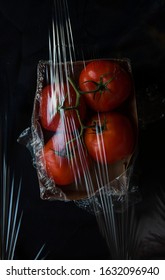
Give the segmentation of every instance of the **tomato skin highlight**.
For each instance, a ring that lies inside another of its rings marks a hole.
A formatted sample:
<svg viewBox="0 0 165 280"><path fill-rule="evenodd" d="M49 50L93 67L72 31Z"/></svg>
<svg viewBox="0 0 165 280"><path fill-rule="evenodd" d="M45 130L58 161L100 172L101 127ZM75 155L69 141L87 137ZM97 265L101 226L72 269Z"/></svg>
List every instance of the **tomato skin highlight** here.
<svg viewBox="0 0 165 280"><path fill-rule="evenodd" d="M86 145L88 151L90 155L94 160L104 164L110 164L123 159L128 156L132 154L134 148L135 142L133 129L131 124L128 118L121 114L114 112L109 113L103 113L97 114L89 121L88 126L93 126L94 122L97 123L96 130L91 127L87 128L84 135L84 141Z"/></svg>
<svg viewBox="0 0 165 280"><path fill-rule="evenodd" d="M132 80L130 74L122 67L121 67L119 63L113 61L105 60L97 60L89 63L85 67L80 74L79 81L79 87L82 92L90 92L83 94L86 102L90 108L97 112L107 112L116 108L122 104L128 97L132 91ZM90 91L94 91L98 88L98 89L95 93ZM98 87L100 85L100 90Z"/></svg>
<svg viewBox="0 0 165 280"><path fill-rule="evenodd" d="M78 139L72 142L68 152L66 148L66 143L73 139L73 136L67 134L63 133L58 133L53 136L47 143L44 147L43 152L43 157L45 164L47 175L54 180L55 184L62 186L70 185L80 178L78 177L82 175L89 166L89 156L86 151L82 145L80 140Z"/></svg>
<svg viewBox="0 0 165 280"><path fill-rule="evenodd" d="M76 93L72 86L67 87L67 84L59 85L51 84L53 85L48 85L43 88L41 95L40 106L39 111L40 121L43 128L50 131L54 131L54 132L60 128L65 127L72 131L80 127L80 123L77 112L76 112L75 108L71 109L71 108L76 106ZM86 112L86 108L83 96L82 96L78 105L77 109L82 120L85 118Z"/></svg>

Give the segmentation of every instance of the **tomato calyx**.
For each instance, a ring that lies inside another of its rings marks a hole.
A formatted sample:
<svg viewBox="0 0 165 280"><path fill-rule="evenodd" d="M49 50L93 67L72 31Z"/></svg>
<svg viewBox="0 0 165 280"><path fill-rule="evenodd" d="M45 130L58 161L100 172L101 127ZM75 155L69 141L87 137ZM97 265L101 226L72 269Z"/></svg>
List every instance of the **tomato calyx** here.
<svg viewBox="0 0 165 280"><path fill-rule="evenodd" d="M99 120L93 120L92 125L87 127L88 128L92 128L93 133L98 134L102 134L107 128L106 123L106 119L104 116L104 120L102 124Z"/></svg>
<svg viewBox="0 0 165 280"><path fill-rule="evenodd" d="M95 90L85 91L86 92L82 91L78 91L81 93L79 94L84 94L93 93L94 95L93 97L95 100L96 94L97 93L99 92L100 93L100 97L106 90L110 91L111 90L107 87L109 83L111 83L115 77L114 76L109 79L109 80L105 82L103 81L104 77L110 74L111 73L107 73L100 76L100 80L101 81L97 82L93 80L88 80L82 83L85 83L83 84L88 83L93 83L96 87L96 89Z"/></svg>

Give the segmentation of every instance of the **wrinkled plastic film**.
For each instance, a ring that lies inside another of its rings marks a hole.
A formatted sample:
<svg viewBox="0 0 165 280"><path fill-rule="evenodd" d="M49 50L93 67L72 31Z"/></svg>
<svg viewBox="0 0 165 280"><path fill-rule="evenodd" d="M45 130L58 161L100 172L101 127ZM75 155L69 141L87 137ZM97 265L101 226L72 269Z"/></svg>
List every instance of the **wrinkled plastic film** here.
<svg viewBox="0 0 165 280"><path fill-rule="evenodd" d="M112 206L112 211L115 212L123 212L133 205L141 201L141 196L139 192L138 183L136 180L132 180L133 176L134 178L133 171L133 166L131 165L124 173L117 177L107 185L97 190L94 195L89 198L82 199L74 202L76 205L90 213L93 214L103 213L104 209L104 202L102 198L106 198L107 202L105 203L110 203Z"/></svg>
<svg viewBox="0 0 165 280"><path fill-rule="evenodd" d="M72 63L72 67L70 63L58 65L56 70L56 64L49 61L40 61L38 67L38 75L37 88L32 119L32 124L31 128L27 130L27 135L30 141L26 141L28 145L33 151L35 165L38 171L40 182L45 178L44 182L45 186L52 185L54 190L59 185L55 183L50 184L50 178L46 179L45 167L43 151L44 146L49 140L54 138L55 140L56 147L51 146L55 153L61 152L59 156L67 158L72 169L74 178L72 188L77 192L81 191L81 186L87 197L93 195L95 191L107 185L111 186L110 188L119 193L126 192L129 187L124 176L122 182L116 179L116 186L113 187L114 183L108 184L115 178L119 177L120 174L123 173L128 164L125 160L116 164L112 164L110 167L106 164L102 164L98 161L93 162L88 153L83 141L83 134L85 129L78 111L79 104L77 108L71 109L70 106L64 108L65 96L64 97L65 87L68 95L66 99L71 100L70 91L70 84L65 84L63 81L68 79L68 76L71 72L71 68L73 68L76 73L75 77L79 75L84 66L84 62L76 62ZM56 131L48 130L42 127L40 112L41 114L40 108L42 100L42 95L44 87L49 87L51 94L49 101L47 110L49 113L46 121L46 125L49 126L57 112L60 111L56 126L57 126ZM104 162L106 161L104 149L103 148L98 156L103 158ZM65 118L65 110L71 113L69 118ZM60 99L57 103L58 97L60 93ZM60 110L56 107L60 105ZM28 135L30 129L31 135ZM59 76L59 68L61 73ZM76 100L74 106L76 108ZM75 116L77 122L75 124ZM58 75L55 74L57 70ZM62 147L62 141L64 144ZM59 152L58 149L62 149Z"/></svg>

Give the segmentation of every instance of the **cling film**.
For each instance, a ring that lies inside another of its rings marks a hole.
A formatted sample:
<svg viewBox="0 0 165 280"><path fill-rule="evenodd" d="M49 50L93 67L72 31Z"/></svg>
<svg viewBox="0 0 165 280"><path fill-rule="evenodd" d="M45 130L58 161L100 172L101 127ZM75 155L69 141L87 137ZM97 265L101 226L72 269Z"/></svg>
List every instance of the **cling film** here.
<svg viewBox="0 0 165 280"><path fill-rule="evenodd" d="M58 1L54 0L52 10L52 27L49 31L48 40L48 60L39 60L37 70L37 81L30 127L23 131L17 140L28 148L31 154L38 178L41 199L66 202L71 201L77 206L95 215L99 229L107 244L112 259L118 259L133 258L140 241L136 218L130 210L134 208L134 204L141 200L134 172L134 165L137 155L138 133L138 122L133 74L129 58L111 57L111 52L105 59L104 54L94 54L87 42L82 46L77 44L74 38L67 0Z"/></svg>
<svg viewBox="0 0 165 280"><path fill-rule="evenodd" d="M75 200L80 200L91 197L104 188L108 188L108 192L114 193L120 196L126 193L129 188L129 178L128 171L133 164L136 151L138 130L135 93L130 61L127 59L110 59L105 58L80 61L67 61L61 62L53 60L47 61L39 61L37 72L37 85L31 122L31 127L23 132L19 137L19 141L25 143L32 153L33 161L37 172L40 190L41 198L51 200L62 200L66 201ZM116 178L121 178L117 182Z"/></svg>

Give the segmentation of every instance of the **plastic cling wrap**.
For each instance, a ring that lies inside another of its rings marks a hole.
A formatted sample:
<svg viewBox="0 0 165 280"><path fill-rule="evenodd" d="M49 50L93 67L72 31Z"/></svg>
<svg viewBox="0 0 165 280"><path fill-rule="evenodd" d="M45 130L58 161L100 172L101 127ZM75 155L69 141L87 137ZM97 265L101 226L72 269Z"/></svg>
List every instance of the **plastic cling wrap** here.
<svg viewBox="0 0 165 280"><path fill-rule="evenodd" d="M133 162L137 139L137 120L135 96L130 61L127 59L93 59L95 60L57 63L53 61L40 61L38 65L37 80L37 86L31 122L31 127L25 130L19 137L19 141L24 143L32 153L34 164L37 172L41 196L42 199L59 200L79 200L92 197L101 189L106 187L121 196L128 191L128 178L122 177L122 183L116 184L110 184L117 178L121 178L121 174L125 174Z"/></svg>

